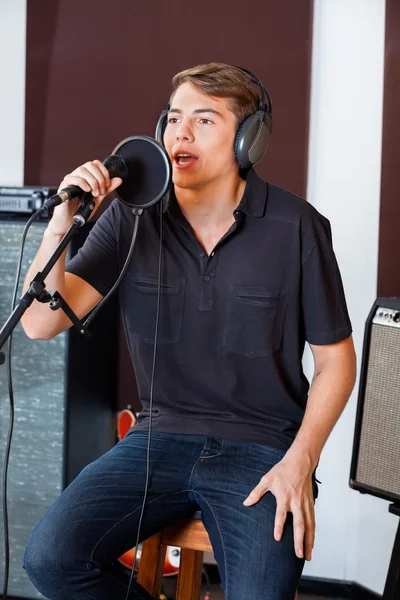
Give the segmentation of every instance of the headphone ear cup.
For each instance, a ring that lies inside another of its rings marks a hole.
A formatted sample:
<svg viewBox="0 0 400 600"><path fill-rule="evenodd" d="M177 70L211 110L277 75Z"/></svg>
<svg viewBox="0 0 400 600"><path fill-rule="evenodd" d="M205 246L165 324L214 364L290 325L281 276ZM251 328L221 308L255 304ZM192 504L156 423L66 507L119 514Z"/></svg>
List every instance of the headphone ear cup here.
<svg viewBox="0 0 400 600"><path fill-rule="evenodd" d="M270 114L262 110L258 110L255 114L249 116L240 126L235 137L234 148L235 156L239 164L240 168L248 169L257 164L261 159L267 149L272 128Z"/></svg>
<svg viewBox="0 0 400 600"><path fill-rule="evenodd" d="M246 120L242 122L239 126L237 131L236 134L234 142L234 154L237 161L239 162L240 166L242 166L240 163L238 156L239 152L239 147L243 146L242 145L243 133L243 129L247 119Z"/></svg>
<svg viewBox="0 0 400 600"><path fill-rule="evenodd" d="M169 111L168 109L164 109L161 113L161 114L157 123L155 134L155 139L160 145L164 147L163 138L164 134L167 124L167 116Z"/></svg>

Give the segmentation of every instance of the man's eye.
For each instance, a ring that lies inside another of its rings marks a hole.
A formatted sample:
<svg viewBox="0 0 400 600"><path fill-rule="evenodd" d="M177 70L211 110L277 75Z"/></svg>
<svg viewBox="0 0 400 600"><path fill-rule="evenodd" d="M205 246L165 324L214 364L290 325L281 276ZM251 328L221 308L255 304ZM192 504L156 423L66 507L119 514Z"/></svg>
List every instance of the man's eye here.
<svg viewBox="0 0 400 600"><path fill-rule="evenodd" d="M177 122L177 118L173 117L169 117L168 119L168 123L175 123Z"/></svg>
<svg viewBox="0 0 400 600"><path fill-rule="evenodd" d="M212 122L211 120L206 118L202 118L201 120L200 118L200 122L203 122L205 124L211 124Z"/></svg>

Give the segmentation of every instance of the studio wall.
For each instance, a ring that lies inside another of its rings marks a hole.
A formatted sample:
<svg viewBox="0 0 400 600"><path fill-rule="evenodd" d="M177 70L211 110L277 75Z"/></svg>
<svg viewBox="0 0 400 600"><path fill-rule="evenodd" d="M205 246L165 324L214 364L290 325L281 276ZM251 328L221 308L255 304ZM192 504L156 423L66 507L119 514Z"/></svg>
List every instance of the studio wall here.
<svg viewBox="0 0 400 600"><path fill-rule="evenodd" d="M399 200L400 144L400 114L398 109L400 102L400 3L396 0L386 0L385 67L382 143L382 169L380 202L378 296L395 296L400 297L400 272L399 268L400 248L400 204Z"/></svg>
<svg viewBox="0 0 400 600"><path fill-rule="evenodd" d="M119 0L111 5L104 0L36 0L27 4L25 184L58 183L64 174L88 159L105 157L122 138L134 134L153 135L159 113L168 103L171 77L178 71L201 62L220 61L242 65L255 71L272 94L274 109L274 135L268 155L259 168L263 175L299 194L305 195L306 179L312 27L312 0L297 3L287 0L254 0L250 11L244 11L242 1L216 2L206 0L195 8L182 0L154 3L140 3L129 0Z"/></svg>

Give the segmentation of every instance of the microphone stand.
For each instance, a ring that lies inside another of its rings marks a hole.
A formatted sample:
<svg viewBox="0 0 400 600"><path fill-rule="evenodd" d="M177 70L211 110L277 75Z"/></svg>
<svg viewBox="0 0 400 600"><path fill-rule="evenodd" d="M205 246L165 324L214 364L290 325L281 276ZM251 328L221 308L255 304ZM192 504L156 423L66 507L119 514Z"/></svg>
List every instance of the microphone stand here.
<svg viewBox="0 0 400 600"><path fill-rule="evenodd" d="M394 600L400 597L400 521L395 538L390 562L384 589L382 600ZM399 517L400 517L400 504L397 502L389 505L389 512Z"/></svg>
<svg viewBox="0 0 400 600"><path fill-rule="evenodd" d="M62 254L77 230L86 223L95 206L92 193L85 193L82 199L82 203L76 212L73 217L73 224L64 236L42 271L38 272L30 284L29 288L21 298L13 311L0 331L0 351L8 339L26 311L36 298L41 303L49 303L50 309L55 310L62 308L73 324L83 336L90 337L90 334L60 294L56 291L47 292L44 283L45 279L59 258ZM0 365L4 363L5 357L3 352L0 352Z"/></svg>

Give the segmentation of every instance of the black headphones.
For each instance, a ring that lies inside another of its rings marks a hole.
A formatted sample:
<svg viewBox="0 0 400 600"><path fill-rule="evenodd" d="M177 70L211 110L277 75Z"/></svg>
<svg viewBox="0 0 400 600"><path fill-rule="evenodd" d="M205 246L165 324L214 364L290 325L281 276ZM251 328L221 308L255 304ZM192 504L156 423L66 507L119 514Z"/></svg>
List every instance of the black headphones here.
<svg viewBox="0 0 400 600"><path fill-rule="evenodd" d="M252 78L252 82L260 87L260 96L257 111L253 114L249 116L239 125L234 142L234 151L235 157L241 169L248 169L257 164L261 159L267 149L272 130L272 104L270 95L257 76L247 69L237 66L237 68L249 74ZM170 106L168 104L168 108L163 110L157 123L155 137L156 141L163 146L163 137L168 121L168 114ZM265 105L265 96L267 99L267 105Z"/></svg>

